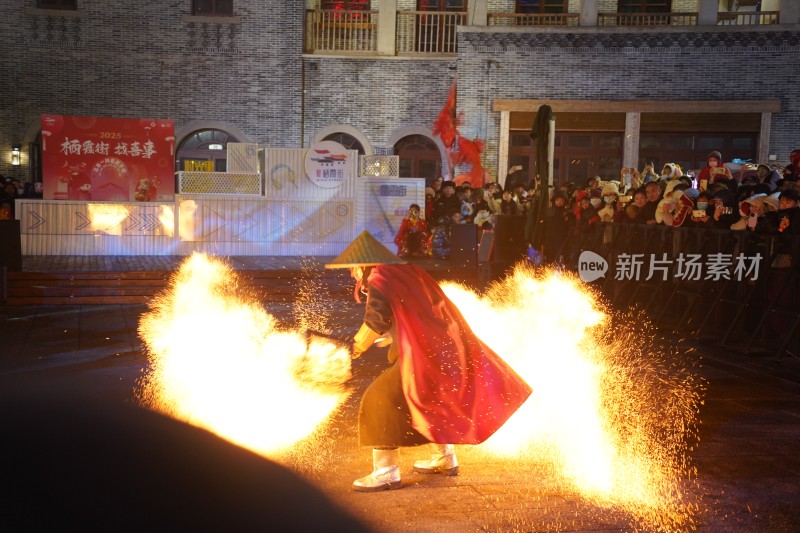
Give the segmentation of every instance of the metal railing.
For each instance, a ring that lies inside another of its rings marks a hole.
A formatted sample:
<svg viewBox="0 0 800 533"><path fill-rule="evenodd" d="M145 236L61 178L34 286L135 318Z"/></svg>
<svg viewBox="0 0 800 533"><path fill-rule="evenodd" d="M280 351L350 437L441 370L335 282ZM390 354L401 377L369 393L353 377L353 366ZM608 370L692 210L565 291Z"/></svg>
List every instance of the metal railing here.
<svg viewBox="0 0 800 533"><path fill-rule="evenodd" d="M721 229L616 223L601 223L590 233L567 241L568 267L573 268L581 250L590 250L605 258L608 264L607 275L594 283L618 309L637 307L646 313L657 326L705 342L709 342L743 353L770 354L779 361L787 354L800 355L800 235L769 234ZM631 267L638 262L641 270Z"/></svg>
<svg viewBox="0 0 800 533"><path fill-rule="evenodd" d="M762 11L760 12L718 12L718 25L732 26L751 25L755 25L778 24L780 20L780 11Z"/></svg>
<svg viewBox="0 0 800 533"><path fill-rule="evenodd" d="M356 53L361 52L372 53L377 51L378 11L355 10L351 11L337 10L306 10L305 41L305 51L309 53L334 53L339 52Z"/></svg>
<svg viewBox="0 0 800 533"><path fill-rule="evenodd" d="M397 13L397 24L396 47L398 54L445 54L452 55L457 53L457 26L466 24L467 12L403 11Z"/></svg>
<svg viewBox="0 0 800 533"><path fill-rule="evenodd" d="M309 9L306 13L305 26L305 53L377 53L378 11L354 11ZM405 55L426 54L453 55L457 53L457 26L466 24L467 12L398 11L396 15L396 53ZM697 26L698 16L697 12L675 12L671 13L600 13L597 17L597 27L614 27ZM488 26L519 27L580 27L580 13L545 14L489 13L487 21ZM759 12L718 12L718 25L733 26L778 24L780 20L780 11L763 11Z"/></svg>
<svg viewBox="0 0 800 533"><path fill-rule="evenodd" d="M580 14L576 13L546 14L501 13L488 13L488 26L564 26L575 27L579 26L580 20Z"/></svg>
<svg viewBox="0 0 800 533"><path fill-rule="evenodd" d="M673 13L598 13L597 26L634 26L638 27L647 26L696 26L698 15L696 12L677 12Z"/></svg>

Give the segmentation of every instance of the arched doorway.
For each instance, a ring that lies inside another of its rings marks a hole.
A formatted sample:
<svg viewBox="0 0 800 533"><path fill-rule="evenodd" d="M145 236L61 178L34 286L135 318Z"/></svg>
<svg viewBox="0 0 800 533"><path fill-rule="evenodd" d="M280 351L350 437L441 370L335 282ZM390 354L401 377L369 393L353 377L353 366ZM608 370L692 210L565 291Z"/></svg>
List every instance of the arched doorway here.
<svg viewBox="0 0 800 533"><path fill-rule="evenodd" d="M441 157L438 147L433 140L423 135L416 134L404 137L395 143L394 148L395 155L399 156L399 177L424 177L427 184L442 174Z"/></svg>
<svg viewBox="0 0 800 533"><path fill-rule="evenodd" d="M336 132L326 136L323 140L337 142L349 150L357 150L360 156L365 155L365 150L361 142L353 135L343 132Z"/></svg>
<svg viewBox="0 0 800 533"><path fill-rule="evenodd" d="M218 129L206 129L196 131L185 138L178 149L176 155L176 171L182 171L196 163L211 162L213 170L219 172L226 172L227 160L227 143L240 141L228 132Z"/></svg>

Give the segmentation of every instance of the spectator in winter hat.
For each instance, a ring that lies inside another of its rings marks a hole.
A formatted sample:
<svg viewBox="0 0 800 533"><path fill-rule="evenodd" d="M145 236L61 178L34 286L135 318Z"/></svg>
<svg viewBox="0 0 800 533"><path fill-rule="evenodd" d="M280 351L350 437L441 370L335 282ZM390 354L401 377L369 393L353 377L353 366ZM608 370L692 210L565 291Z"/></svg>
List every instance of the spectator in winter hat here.
<svg viewBox="0 0 800 533"><path fill-rule="evenodd" d="M661 178L665 180L672 180L677 179L684 174L683 173L681 167L675 163L666 163L663 168L661 174Z"/></svg>
<svg viewBox="0 0 800 533"><path fill-rule="evenodd" d="M777 184L781 177L779 172L766 164L759 164L757 167L757 175L759 183L766 184L769 188L771 193L777 189Z"/></svg>
<svg viewBox="0 0 800 533"><path fill-rule="evenodd" d="M460 211L460 202L455 195L455 183L452 181L443 181L441 189L441 195L437 198L434 199L433 208L433 220L434 224L438 224L445 217L447 217L449 212L453 211Z"/></svg>
<svg viewBox="0 0 800 533"><path fill-rule="evenodd" d="M615 182L607 182L603 187L601 193L603 204L598 211L598 215L602 222L612 222L620 219L622 215L622 204L619 203L619 198L620 196L618 187Z"/></svg>
<svg viewBox="0 0 800 533"><path fill-rule="evenodd" d="M505 215L516 215L521 214L521 208L519 204L513 199L512 191L507 190L502 193L502 199L499 206L500 214Z"/></svg>
<svg viewBox="0 0 800 533"><path fill-rule="evenodd" d="M700 172L698 176L698 180L701 189L705 189L717 180L721 178L726 178L733 181L732 175L729 169L726 168L722 160L722 154L718 151L711 151L707 157L707 164Z"/></svg>

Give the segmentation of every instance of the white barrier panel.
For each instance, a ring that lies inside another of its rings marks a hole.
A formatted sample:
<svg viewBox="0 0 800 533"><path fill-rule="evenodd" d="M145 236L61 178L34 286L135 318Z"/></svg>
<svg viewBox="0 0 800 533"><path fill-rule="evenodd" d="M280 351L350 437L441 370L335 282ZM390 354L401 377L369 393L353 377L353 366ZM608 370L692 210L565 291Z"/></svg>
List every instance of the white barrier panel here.
<svg viewBox="0 0 800 533"><path fill-rule="evenodd" d="M192 196L176 196L175 202L165 203L71 202L64 201L18 200L16 212L21 224L22 254L27 255L187 255L196 250L223 255L274 255L278 256L337 255L354 239L354 202L350 199L321 201L305 200L270 200L262 198L222 198L196 195Z"/></svg>
<svg viewBox="0 0 800 533"><path fill-rule="evenodd" d="M373 178L361 177L359 181L356 210L357 214L356 221L357 231L367 230L378 240L394 252L396 248L394 240L403 218L407 215L409 206L413 203L420 205L423 215L425 207L425 178Z"/></svg>

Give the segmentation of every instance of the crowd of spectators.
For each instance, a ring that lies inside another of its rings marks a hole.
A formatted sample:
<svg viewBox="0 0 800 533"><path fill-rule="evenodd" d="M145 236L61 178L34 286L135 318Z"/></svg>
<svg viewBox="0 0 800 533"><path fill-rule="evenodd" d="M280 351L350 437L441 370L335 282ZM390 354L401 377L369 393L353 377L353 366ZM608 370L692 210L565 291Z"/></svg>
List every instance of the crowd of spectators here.
<svg viewBox="0 0 800 533"><path fill-rule="evenodd" d="M453 224L475 224L480 231L494 229L497 215L526 215L534 197L534 188L519 185L505 190L496 182L490 182L481 187L472 188L468 181L457 186L454 181L447 181L439 176L426 190L426 202L425 211L428 215L429 225L431 233L430 245L426 253L437 258L446 258L450 256Z"/></svg>
<svg viewBox="0 0 800 533"><path fill-rule="evenodd" d="M551 205L542 219L545 238L540 245L546 261L571 264L588 243L606 242L612 233L601 222L713 228L766 233L800 234L800 182L797 177L800 166L800 149L791 153L791 163L782 170L766 164L742 165L735 175L723 162L722 156L717 150L708 154L706 166L695 175L684 171L677 164L667 163L658 175L650 164L640 172L635 169L622 168L620 179L602 182L597 178L589 179L585 187L577 188L570 185L557 189L552 196Z"/></svg>
<svg viewBox="0 0 800 533"><path fill-rule="evenodd" d="M590 177L582 188L570 183L552 190L549 207L545 213L532 212L536 190L532 182L528 188L515 182L505 190L497 183L491 182L473 189L469 183L456 184L438 177L426 189L424 241L413 255L447 258L450 254L452 229L455 224L474 223L481 230L493 229L498 215L534 216L543 227L540 242L530 243L541 253L544 260L570 265L584 246L600 237L607 243L612 234L605 223L704 227L756 232L800 234L800 148L790 153L790 163L785 167L762 164L744 164L733 171L724 164L722 153L715 151L709 153L704 167L696 172L685 172L678 164L667 163L658 171L652 163L647 163L641 171L634 168L621 168L619 179L604 181L599 177ZM403 240L402 230L398 235L398 247Z"/></svg>
<svg viewBox="0 0 800 533"><path fill-rule="evenodd" d="M0 220L10 220L15 218L15 214L16 200L20 198L42 198L41 186L36 186L31 183L5 177L0 175L0 206Z"/></svg>

